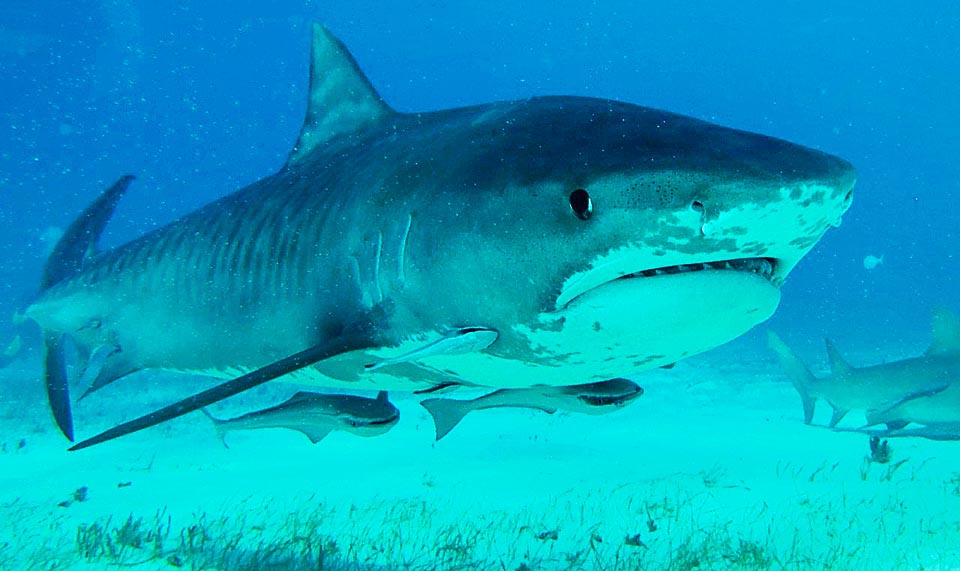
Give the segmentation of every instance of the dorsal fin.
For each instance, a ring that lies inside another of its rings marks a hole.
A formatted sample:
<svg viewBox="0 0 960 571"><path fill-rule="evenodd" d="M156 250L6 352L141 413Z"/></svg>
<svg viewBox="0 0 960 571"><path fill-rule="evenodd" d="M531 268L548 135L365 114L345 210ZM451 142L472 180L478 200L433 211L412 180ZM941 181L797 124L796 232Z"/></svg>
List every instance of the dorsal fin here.
<svg viewBox="0 0 960 571"><path fill-rule="evenodd" d="M315 23L313 27L313 35L310 68L310 85L306 116L297 142L287 161L288 165L297 162L315 148L340 135L356 132L379 121L393 112L376 91L345 46L322 25Z"/></svg>
<svg viewBox="0 0 960 571"><path fill-rule="evenodd" d="M831 370L834 376L842 376L848 374L852 371L852 367L849 364L843 357L834 345L831 340L827 338L825 341L829 361Z"/></svg>
<svg viewBox="0 0 960 571"><path fill-rule="evenodd" d="M48 258L41 281L41 292L80 270L88 257L95 253L98 240L121 198L135 177L127 174L105 191L90 205L85 209L67 229L56 245Z"/></svg>
<svg viewBox="0 0 960 571"><path fill-rule="evenodd" d="M379 391L377 395L376 400L379 402L389 402L388 396L388 392L386 391Z"/></svg>
<svg viewBox="0 0 960 571"><path fill-rule="evenodd" d="M932 334L932 342L926 354L928 355L941 354L960 353L960 320L955 313L948 308L941 306L935 308L933 313Z"/></svg>

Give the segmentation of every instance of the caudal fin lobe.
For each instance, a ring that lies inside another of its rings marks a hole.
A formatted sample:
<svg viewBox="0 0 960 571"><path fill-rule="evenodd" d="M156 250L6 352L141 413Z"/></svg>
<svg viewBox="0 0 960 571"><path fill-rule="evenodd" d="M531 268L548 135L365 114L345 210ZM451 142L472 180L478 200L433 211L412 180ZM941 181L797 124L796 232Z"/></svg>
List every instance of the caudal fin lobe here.
<svg viewBox="0 0 960 571"><path fill-rule="evenodd" d="M774 332L768 331L768 346L777 354L782 367L800 396L803 408L804 421L807 425L812 422L816 400L813 394L813 385L816 379L812 373L793 351Z"/></svg>
<svg viewBox="0 0 960 571"><path fill-rule="evenodd" d="M67 229L48 258L41 280L40 290L45 291L60 282L79 272L88 258L96 253L96 245L119 201L135 177L129 175L123 177L98 197ZM64 350L64 336L58 333L47 331L45 335L45 380L50 408L58 427L72 443L74 437L68 378L66 372Z"/></svg>
<svg viewBox="0 0 960 571"><path fill-rule="evenodd" d="M426 409L433 419L436 431L436 440L438 441L451 431L455 426L461 422L466 415L471 409L467 401L463 401L452 399L439 399L427 399L419 403Z"/></svg>

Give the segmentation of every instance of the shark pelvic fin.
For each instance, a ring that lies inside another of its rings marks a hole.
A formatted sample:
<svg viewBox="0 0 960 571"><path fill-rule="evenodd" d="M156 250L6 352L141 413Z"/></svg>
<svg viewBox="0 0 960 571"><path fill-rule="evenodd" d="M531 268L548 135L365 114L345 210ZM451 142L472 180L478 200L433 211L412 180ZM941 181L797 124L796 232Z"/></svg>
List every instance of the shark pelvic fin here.
<svg viewBox="0 0 960 571"><path fill-rule="evenodd" d="M315 23L313 29L310 68L310 85L306 116L297 142L287 161L288 166L297 162L312 150L337 136L358 132L367 127L394 113L376 91L345 46L322 25Z"/></svg>
<svg viewBox="0 0 960 571"><path fill-rule="evenodd" d="M827 338L825 341L826 348L830 365L831 371L835 376L841 376L848 375L853 369L840 353L831 340Z"/></svg>
<svg viewBox="0 0 960 571"><path fill-rule="evenodd" d="M828 426L832 428L837 426L841 420L845 417L849 410L836 407L834 407L832 415Z"/></svg>
<svg viewBox="0 0 960 571"><path fill-rule="evenodd" d="M934 309L932 329L932 341L931 345L926 353L927 355L942 354L953 354L960 353L960 320L955 313L948 308L940 306Z"/></svg>
<svg viewBox="0 0 960 571"><path fill-rule="evenodd" d="M56 245L48 258L41 280L41 292L80 270L87 258L96 253L96 245L119 201L135 177L126 174L90 204L67 229Z"/></svg>

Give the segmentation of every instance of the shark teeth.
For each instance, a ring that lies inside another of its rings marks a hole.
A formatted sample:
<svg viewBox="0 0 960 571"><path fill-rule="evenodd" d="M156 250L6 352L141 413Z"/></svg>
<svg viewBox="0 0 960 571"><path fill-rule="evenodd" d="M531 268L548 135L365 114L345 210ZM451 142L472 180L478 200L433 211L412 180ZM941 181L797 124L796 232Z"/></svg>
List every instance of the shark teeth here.
<svg viewBox="0 0 960 571"><path fill-rule="evenodd" d="M754 273L766 279L772 279L774 271L774 260L767 258L743 258L737 259L713 262L677 265L645 270L623 276L619 279L651 277L703 270L725 270L742 271Z"/></svg>

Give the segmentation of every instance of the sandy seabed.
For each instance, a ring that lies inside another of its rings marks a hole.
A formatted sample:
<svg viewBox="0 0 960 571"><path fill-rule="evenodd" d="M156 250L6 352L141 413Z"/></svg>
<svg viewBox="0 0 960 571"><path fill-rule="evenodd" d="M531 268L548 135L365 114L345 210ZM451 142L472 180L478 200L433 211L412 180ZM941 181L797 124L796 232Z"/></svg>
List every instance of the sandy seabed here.
<svg viewBox="0 0 960 571"><path fill-rule="evenodd" d="M867 436L802 425L799 400L768 354L742 341L665 370L635 377L647 392L638 402L609 415L597 417L504 410L474 412L443 441L435 443L429 417L412 396L394 395L402 421L388 434L368 440L337 432L314 446L301 434L280 429L230 433L226 449L201 414L81 452L71 453L49 418L36 365L22 362L0 373L0 570L182 569L235 570L377 569L420 570L646 569L667 570L720 569L960 569L960 443L893 440L893 459L885 464L867 462ZM76 405L78 436L86 437L209 384L209 380L154 373L123 380ZM216 410L226 416L277 403L296 389L276 383L241 396ZM829 413L822 404L817 420Z"/></svg>

